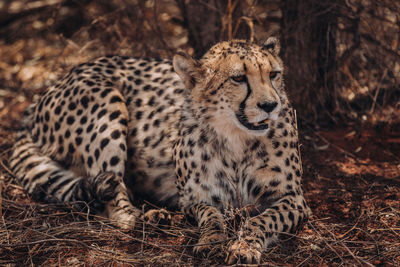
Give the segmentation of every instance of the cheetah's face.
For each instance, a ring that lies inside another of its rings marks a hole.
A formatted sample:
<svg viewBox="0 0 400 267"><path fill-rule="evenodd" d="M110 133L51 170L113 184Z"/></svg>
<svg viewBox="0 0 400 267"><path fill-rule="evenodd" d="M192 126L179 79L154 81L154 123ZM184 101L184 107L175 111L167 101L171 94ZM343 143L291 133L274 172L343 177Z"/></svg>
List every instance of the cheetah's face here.
<svg viewBox="0 0 400 267"><path fill-rule="evenodd" d="M212 119L222 121L226 124L231 124L240 129L258 135L264 134L269 128L270 121L277 120L284 101L282 97L285 93L283 89L283 80L282 76L283 68L282 62L278 56L279 50L279 44L275 38L269 38L263 47L237 40L229 42L223 42L210 49L200 61L195 61L185 56L179 55L174 58L174 68L191 91L192 99L212 111Z"/></svg>

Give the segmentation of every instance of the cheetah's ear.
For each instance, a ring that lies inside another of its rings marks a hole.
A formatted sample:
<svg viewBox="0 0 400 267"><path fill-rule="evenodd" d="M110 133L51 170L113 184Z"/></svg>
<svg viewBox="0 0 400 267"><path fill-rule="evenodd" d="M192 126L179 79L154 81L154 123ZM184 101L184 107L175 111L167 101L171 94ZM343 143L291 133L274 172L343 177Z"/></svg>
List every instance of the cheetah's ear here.
<svg viewBox="0 0 400 267"><path fill-rule="evenodd" d="M275 37L270 37L264 42L263 47L263 48L267 50L271 53L275 55L278 55L280 51L280 44L279 40Z"/></svg>
<svg viewBox="0 0 400 267"><path fill-rule="evenodd" d="M173 66L175 71L180 77L183 82L188 89L192 89L200 79L200 63L188 55L182 52L179 52L174 56L173 61Z"/></svg>

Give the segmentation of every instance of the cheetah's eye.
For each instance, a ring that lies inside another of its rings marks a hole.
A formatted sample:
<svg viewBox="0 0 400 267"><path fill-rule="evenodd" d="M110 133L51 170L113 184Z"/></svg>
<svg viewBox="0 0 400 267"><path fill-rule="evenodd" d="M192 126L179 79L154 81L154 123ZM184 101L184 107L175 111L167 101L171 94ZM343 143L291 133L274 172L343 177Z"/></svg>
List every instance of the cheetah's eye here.
<svg viewBox="0 0 400 267"><path fill-rule="evenodd" d="M247 79L245 75L238 75L240 76L235 76L231 77L232 80L238 83L241 83L246 82Z"/></svg>
<svg viewBox="0 0 400 267"><path fill-rule="evenodd" d="M269 74L269 76L271 80L276 78L278 75L279 73L280 75L280 71L271 71Z"/></svg>

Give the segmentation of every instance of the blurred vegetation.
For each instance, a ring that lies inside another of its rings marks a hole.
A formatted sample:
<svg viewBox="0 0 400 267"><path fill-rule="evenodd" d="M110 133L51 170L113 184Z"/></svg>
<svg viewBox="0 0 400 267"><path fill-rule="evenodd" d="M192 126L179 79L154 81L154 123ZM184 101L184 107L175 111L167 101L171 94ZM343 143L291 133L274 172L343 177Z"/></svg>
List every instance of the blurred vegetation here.
<svg viewBox="0 0 400 267"><path fill-rule="evenodd" d="M377 1L367 0L331 0L327 1L311 0L266 0L262 1L250 0L211 0L205 1L175 0L151 0L141 1L115 0L111 1L45 0L32 1L24 0L13 1L1 0L0 5L0 45L3 51L0 55L5 69L12 68L14 73L1 73L0 85L32 89L32 83L26 83L13 67L25 57L32 57L31 66L50 55L39 49L50 49L56 59L64 63L64 68L92 57L112 53L124 54L134 56L171 57L176 50L182 49L199 58L210 46L219 41L235 38L249 39L260 42L273 34L279 36L283 45L282 54L287 67L286 78L288 90L300 116L312 120L335 122L343 122L342 118L359 121L398 123L400 92L400 17L400 2L388 0ZM53 49L46 47L46 42L53 42ZM29 54L29 47L41 55ZM41 87L40 81L33 89ZM30 79L39 79L35 74ZM60 67L57 63L52 69ZM19 55L18 50L25 53Z"/></svg>

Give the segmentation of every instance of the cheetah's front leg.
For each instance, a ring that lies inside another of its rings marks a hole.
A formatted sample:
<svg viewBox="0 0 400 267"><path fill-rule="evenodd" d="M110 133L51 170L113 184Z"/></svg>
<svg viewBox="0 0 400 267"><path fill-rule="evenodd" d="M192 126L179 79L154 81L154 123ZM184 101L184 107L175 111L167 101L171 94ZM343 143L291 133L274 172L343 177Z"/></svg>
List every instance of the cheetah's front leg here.
<svg viewBox="0 0 400 267"><path fill-rule="evenodd" d="M212 206L203 203L199 204L195 204L189 208L185 209L185 213L190 216L194 218L197 222L200 229L200 237L198 242L194 249L195 253L208 254L215 252L215 248L219 248L216 245L220 244L220 242L226 240L225 224L224 221L223 216L219 210Z"/></svg>
<svg viewBox="0 0 400 267"><path fill-rule="evenodd" d="M305 204L304 199L302 195L295 196L286 196L276 202L272 207L267 209L259 215L254 217L248 218L244 226L240 232L239 238L236 240L229 246L228 251L227 264L241 263L259 263L261 259L261 254L267 247L267 246L276 241L279 234L282 233L289 233L295 231L302 221L309 216L311 212Z"/></svg>

